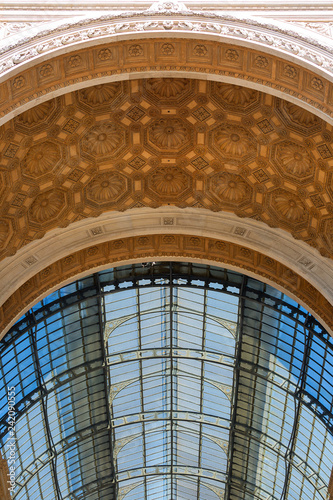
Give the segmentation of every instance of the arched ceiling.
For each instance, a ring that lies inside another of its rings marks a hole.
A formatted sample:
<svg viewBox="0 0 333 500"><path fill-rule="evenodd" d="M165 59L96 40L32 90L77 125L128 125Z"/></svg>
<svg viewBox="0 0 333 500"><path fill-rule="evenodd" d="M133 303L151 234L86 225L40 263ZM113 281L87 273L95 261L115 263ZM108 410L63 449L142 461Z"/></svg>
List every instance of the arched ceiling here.
<svg viewBox="0 0 333 500"><path fill-rule="evenodd" d="M287 101L249 88L222 82L181 78L151 78L147 79L113 82L84 88L42 103L22 113L1 127L2 216L0 226L1 256L7 259L55 229L108 213L133 209L156 209L163 206L200 209L220 213L230 212L242 219L257 221L263 225L287 232L295 239L309 246L326 259L332 258L332 176L333 154L331 148L332 126L313 114ZM165 43L165 50L171 47L171 43Z"/></svg>
<svg viewBox="0 0 333 500"><path fill-rule="evenodd" d="M165 207L220 214L222 227L224 214L233 214L246 224L252 222L278 236L285 233L292 241L284 259L278 256L277 261L286 264L294 242L299 248L298 262L316 269L302 254L305 249L326 268L331 269L333 229L332 142L333 87L330 81L330 48L299 35L298 45L288 45L287 38L296 40L295 35L281 28L218 16L215 25L211 24L212 15L205 14L203 18L172 2L146 11L126 24L122 16L94 21L89 19L35 34L2 50L0 106L1 123L0 136L0 214L0 271L14 267L16 254L24 258L23 272L11 291L34 274L27 263L37 259L31 253L37 241L53 234L54 241L61 242L61 228L76 227L85 220L119 212L152 211ZM308 306L326 321L329 313L305 300ZM0 297L7 302L1 312L3 319L16 297ZM318 289L316 279L297 269L296 273ZM270 235L268 256L274 252L274 238ZM50 265L64 256L58 252L53 258L50 251ZM299 289L282 284L300 299ZM85 246L65 247L68 255ZM325 288L323 303L332 296L325 283ZM195 230L184 230L184 224L177 231L187 235ZM279 281L268 268L267 279ZM247 241L247 248L258 251L258 247ZM166 246L162 252L167 255L170 249Z"/></svg>

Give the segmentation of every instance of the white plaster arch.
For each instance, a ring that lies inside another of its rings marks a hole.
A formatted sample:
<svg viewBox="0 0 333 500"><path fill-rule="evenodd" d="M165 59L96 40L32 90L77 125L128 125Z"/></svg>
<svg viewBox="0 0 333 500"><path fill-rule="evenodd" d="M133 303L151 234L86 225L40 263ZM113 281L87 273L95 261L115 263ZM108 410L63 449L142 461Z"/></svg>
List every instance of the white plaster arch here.
<svg viewBox="0 0 333 500"><path fill-rule="evenodd" d="M163 207L158 209L143 208L126 210L126 212L113 212L105 213L96 218L88 218L72 224L65 228L58 228L50 231L42 239L32 242L21 249L13 256L5 258L0 264L0 281L2 285L0 292L0 304L4 303L25 281L56 261L75 252L99 243L132 236L168 233L210 237L232 242L263 253L285 265L304 278L320 292L328 301L333 302L333 269L330 260L322 257L319 252L303 242L295 240L290 234L280 229L270 228L261 222L250 219L241 219L234 214L225 212L213 213L206 209L190 208ZM249 272L249 274L278 288L275 282ZM243 269L226 265L225 266L244 273ZM207 259L205 263L217 266L217 263ZM173 224L165 224L165 219L172 220ZM90 274L92 269L77 276ZM142 258L133 260L133 262L141 262ZM129 262L121 262L116 265L122 265ZM328 330L333 334L329 327L325 325ZM299 298L294 297L298 302Z"/></svg>

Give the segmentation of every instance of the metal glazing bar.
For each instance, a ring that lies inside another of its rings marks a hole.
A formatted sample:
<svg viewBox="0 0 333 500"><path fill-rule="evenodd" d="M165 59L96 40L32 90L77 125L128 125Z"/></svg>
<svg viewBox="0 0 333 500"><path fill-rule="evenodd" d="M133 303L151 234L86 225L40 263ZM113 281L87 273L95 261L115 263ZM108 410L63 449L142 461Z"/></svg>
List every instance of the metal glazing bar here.
<svg viewBox="0 0 333 500"><path fill-rule="evenodd" d="M238 323L237 330L238 334L236 340L236 349L235 366L233 384L232 409L230 434L229 441L228 460L227 477L225 497L226 500L231 500L231 486L233 474L234 447L235 433L235 427L237 419L238 395L240 380L240 370L242 350L243 327L244 291L247 278L243 277L242 281L240 302L239 300Z"/></svg>
<svg viewBox="0 0 333 500"><path fill-rule="evenodd" d="M103 496L103 490L111 490L114 486L114 480L108 476L106 476L101 478L95 479L91 482L84 485L83 486L72 491L69 496L64 497L64 500L81 500L87 498L88 495L91 495L97 492L98 494L101 492ZM107 500L112 500L108 495ZM103 497L98 497L101 498Z"/></svg>
<svg viewBox="0 0 333 500"><path fill-rule="evenodd" d="M107 359L107 355L104 336L105 320L105 310L102 306L101 301L101 287L99 279L97 274L94 275L94 280L96 288L98 288L98 306L99 328L99 334L100 346L102 354L103 378L104 391L107 410L108 426L108 440L109 444L112 480L113 480L113 499L116 499L116 487L114 479L115 477L115 471L113 455L113 448L112 423L112 417L110 411L110 405L108 404L110 388L111 384L110 378L110 374L108 369L106 359Z"/></svg>
<svg viewBox="0 0 333 500"><path fill-rule="evenodd" d="M42 397L49 396L61 387L82 377L88 378L88 375L101 370L102 358L98 358L93 361L83 363L72 369L61 372L59 375L55 375L44 384L43 393L40 389L40 386L37 386L36 389L17 402L16 409L16 418L17 420L30 410L35 405L42 400ZM7 415L4 415L0 422L0 439L4 439L7 432L7 426L6 421ZM52 386L52 389L47 388Z"/></svg>
<svg viewBox="0 0 333 500"><path fill-rule="evenodd" d="M121 284L128 283L127 289L135 288L160 287L160 279L166 279L165 287L170 283L170 269L172 273L172 282L178 287L187 287L220 291L226 294L236 296L240 294L240 283L233 276L232 272L228 272L229 280L222 278L223 270L219 270L221 277L213 276L207 277L207 267L209 275L210 266L203 268L194 265L188 266L188 273L177 270L177 263L170 263L169 270L165 269L165 263L156 263L155 265L144 270L146 274L142 274L142 265L116 268L113 274L120 277L114 277L107 282L108 287L115 288L101 293L106 294L111 294L121 291ZM249 301L259 302L268 307L280 312L285 316L294 319L296 323L302 325L306 315L300 308L278 297L273 297L265 292L248 287L248 291L252 294L245 297ZM46 304L38 310L38 322L42 321L53 315L58 310L62 310L81 301L87 301L91 297L99 293L90 283L89 285L60 298L51 303ZM0 351L4 347L33 326L35 320L29 311L21 321L16 324L4 338L0 345ZM328 344L329 349L333 350L333 341L329 334L315 319L314 322L315 328L313 334ZM183 280L183 283L176 283L177 280ZM98 276L104 276L102 271ZM22 324L22 330L19 329Z"/></svg>
<svg viewBox="0 0 333 500"><path fill-rule="evenodd" d="M47 404L47 400L48 396L45 390L45 384L40 364L39 359L37 344L37 324L36 327L32 329L30 338L32 343L32 354L34 362L41 395L42 395L41 402L43 414L44 427L46 432L47 440L48 447L51 458L52 479L53 479L55 489L55 493L58 500L64 500L61 493L57 475L57 459L56 450L54 445L50 426L48 417Z"/></svg>
<svg viewBox="0 0 333 500"><path fill-rule="evenodd" d="M173 331L173 295L174 291L173 280L172 265L170 262L169 267L169 278L170 282L169 295L169 321L170 343L170 349L171 353L170 362L170 382L171 420L171 427L170 431L171 435L171 495L173 495L174 489L176 492L176 487L177 483L174 483L173 472L174 474L174 457L176 453L176 449L174 441L175 437L174 435L173 420L173 411L175 402L174 400L175 394L173 378L174 378L173 349L174 344L173 339L174 332Z"/></svg>
<svg viewBox="0 0 333 500"><path fill-rule="evenodd" d="M245 499L244 495L246 492L249 496L245 498L250 498L254 500L279 500L278 498L270 493L265 489L259 486L253 485L246 482L245 482L241 484L243 485L238 486L237 484L233 484L233 490L242 494L242 498L240 495L234 498L241 499ZM252 489L248 487L252 485Z"/></svg>
<svg viewBox="0 0 333 500"><path fill-rule="evenodd" d="M207 301L207 289L204 292L204 300L203 309L204 307L202 326L202 342L201 347L203 353L205 350L205 339L206 323ZM203 413L203 404L204 382L205 379L204 374L204 363L201 363L201 373L200 380L201 378L200 387L200 413ZM199 442L199 448L198 467L200 468L202 465L201 461L202 457L202 447L203 427L200 423ZM199 495L200 497L200 481L198 477L197 486L197 500L200 500Z"/></svg>
<svg viewBox="0 0 333 500"><path fill-rule="evenodd" d="M290 480L293 463L292 459L293 457L296 444L302 401L300 397L296 398L296 394L302 394L306 384L307 371L311 349L312 337L312 332L307 330L307 320L304 324L304 351L302 364L295 394L295 414L293 426L287 450L285 454L286 468L285 480L283 490L281 496L281 500L286 500L289 492Z"/></svg>
<svg viewBox="0 0 333 500"><path fill-rule="evenodd" d="M138 335L138 342L139 350L142 351L142 331L141 318L140 295L140 289L137 289L136 292L137 305L136 303L137 311ZM140 377L139 375L140 385L140 397L141 411L143 414L145 410L144 405L144 386L143 388L144 379L142 367L142 359L139 362L139 369ZM143 421L142 426L142 433L144 464L145 468L147 465L147 458L146 441L145 424ZM144 484L144 490L145 498L147 498L147 483L145 479Z"/></svg>
<svg viewBox="0 0 333 500"><path fill-rule="evenodd" d="M187 358L199 361L206 361L230 367L234 367L234 358L223 354L219 354L215 352L190 349L170 348L172 349L165 348L159 349L154 348L150 349L126 351L125 353L117 353L107 356L106 361L109 366L130 362L138 360L157 358L168 358L172 359L181 358Z"/></svg>
<svg viewBox="0 0 333 500"><path fill-rule="evenodd" d="M238 436L243 436L250 441L253 440L261 444L270 450L278 456L284 458L288 450L287 446L276 440L270 435L258 431L247 425L238 423L237 426L236 432ZM324 481L310 464L306 462L298 455L294 451L293 455L287 458L288 462L298 470L316 489L324 500L326 499L325 493L320 491L321 488L327 486ZM321 482L322 486L318 489L315 479ZM271 445L273 441L275 445Z"/></svg>
<svg viewBox="0 0 333 500"><path fill-rule="evenodd" d="M144 468L129 468L125 471L117 474L117 482L126 481L133 478L137 479L141 477L155 476L172 475L187 476L195 478L202 478L214 480L214 481L225 484L226 480L226 475L214 469L202 468L174 464L169 466L162 464L157 464L153 466Z"/></svg>
<svg viewBox="0 0 333 500"><path fill-rule="evenodd" d="M170 420L177 421L200 423L204 423L219 428L230 429L230 423L229 419L225 419L215 415L209 414L200 414L195 412L183 411L174 411L171 415L171 411L149 411L151 412L129 414L125 416L113 418L112 421L113 428L123 427L121 426L136 424L140 422L172 421Z"/></svg>
<svg viewBox="0 0 333 500"><path fill-rule="evenodd" d="M45 459L45 453L33 459L33 461L16 477L16 483L19 487L15 495L19 494L22 488L27 485L28 481L43 469L51 461L53 457L58 457L72 448L77 446L87 440L97 436L105 434L108 429L108 422L100 423L93 426L88 427L67 436L63 439L55 444L55 450L54 454Z"/></svg>
<svg viewBox="0 0 333 500"><path fill-rule="evenodd" d="M294 385L291 380L285 379L285 384L278 384L271 375L275 375L269 370L264 367L257 365L246 360L241 362L241 369L242 373L248 373L253 376L266 381L283 391L287 394L292 396L313 412L324 425L333 437L333 413L326 408L322 403L315 398L305 389L304 385L301 387L295 387L294 392L288 388ZM267 375L262 374L266 370ZM279 379L283 378L279 373ZM258 373L260 369L261 373Z"/></svg>

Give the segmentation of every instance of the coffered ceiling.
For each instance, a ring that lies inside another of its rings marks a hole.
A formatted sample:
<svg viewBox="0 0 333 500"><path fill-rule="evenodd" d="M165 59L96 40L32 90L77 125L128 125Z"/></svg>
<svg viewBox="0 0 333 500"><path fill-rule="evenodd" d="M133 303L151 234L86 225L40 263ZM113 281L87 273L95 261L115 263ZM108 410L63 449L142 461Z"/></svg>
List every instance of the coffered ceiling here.
<svg viewBox="0 0 333 500"><path fill-rule="evenodd" d="M1 127L1 209L0 240L2 257L13 255L18 249L56 227L62 227L87 217L96 217L104 212L139 207L155 208L166 205L203 208L214 211L230 211L241 217L251 218L284 230L315 248L325 257L332 258L333 227L332 144L332 126L316 116L294 104L249 88L226 83L180 78L152 78L110 83L85 88L45 102L24 112ZM171 44L165 42L164 51L172 50ZM204 51L204 45L197 45L197 51Z"/></svg>

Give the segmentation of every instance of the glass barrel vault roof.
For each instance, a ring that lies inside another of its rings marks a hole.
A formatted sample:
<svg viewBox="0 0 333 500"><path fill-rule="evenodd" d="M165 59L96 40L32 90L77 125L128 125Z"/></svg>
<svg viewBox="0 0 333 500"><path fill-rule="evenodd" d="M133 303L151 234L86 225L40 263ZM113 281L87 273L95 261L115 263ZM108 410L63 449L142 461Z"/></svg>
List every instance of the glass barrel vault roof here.
<svg viewBox="0 0 333 500"><path fill-rule="evenodd" d="M8 389L15 386L16 408L16 500L195 500L315 500L326 500L332 465L333 418L332 403L333 340L314 318L298 304L274 288L232 271L197 264L156 263L116 268L82 279L55 292L27 312L5 337L0 344L1 398L0 443L2 455L9 458Z"/></svg>

